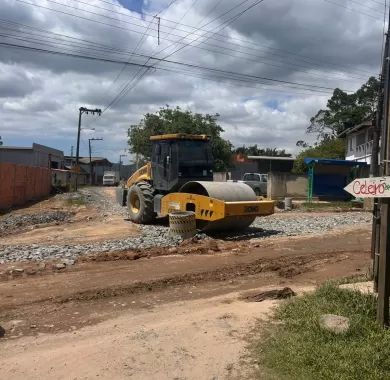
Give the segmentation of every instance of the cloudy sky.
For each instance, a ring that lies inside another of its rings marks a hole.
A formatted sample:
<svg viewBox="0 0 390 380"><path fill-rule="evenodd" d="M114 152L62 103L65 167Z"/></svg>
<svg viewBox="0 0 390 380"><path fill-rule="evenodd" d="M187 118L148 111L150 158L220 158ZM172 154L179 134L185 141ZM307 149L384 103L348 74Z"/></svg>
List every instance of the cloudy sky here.
<svg viewBox="0 0 390 380"><path fill-rule="evenodd" d="M305 133L309 120L326 102L335 87L354 91L371 76L379 73L383 28L384 0L82 0L0 0L0 133L5 145L28 146L35 142L58 148L70 155L71 145L75 146L79 106L104 109L102 116L83 115L82 124L86 129L82 131L80 155L88 155L88 137L105 139L93 143L93 154L105 156L117 163L126 148L126 133L129 126L138 122L146 112L154 112L164 105L176 106L202 113L219 113L224 134L235 146L257 144L262 147L277 147L296 154L295 142L300 139L311 140Z"/></svg>

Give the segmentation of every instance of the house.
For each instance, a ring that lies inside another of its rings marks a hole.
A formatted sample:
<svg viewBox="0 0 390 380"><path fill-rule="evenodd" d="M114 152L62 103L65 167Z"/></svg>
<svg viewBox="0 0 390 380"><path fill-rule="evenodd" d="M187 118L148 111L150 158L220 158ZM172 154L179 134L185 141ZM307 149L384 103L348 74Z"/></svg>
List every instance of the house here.
<svg viewBox="0 0 390 380"><path fill-rule="evenodd" d="M233 164L234 166L231 170L231 180L238 180L242 179L243 174L248 173L270 173L274 172L283 173L291 173L294 164L295 158L291 157L267 156L245 156L240 154L233 157Z"/></svg>
<svg viewBox="0 0 390 380"><path fill-rule="evenodd" d="M50 168L55 169L64 169L64 153L59 150L39 144L33 143L31 147L0 146L0 163L9 163L26 166Z"/></svg>
<svg viewBox="0 0 390 380"><path fill-rule="evenodd" d="M307 191L307 176L293 174L292 171L295 161L295 157L269 156L247 156L240 154L236 154L233 159L233 167L229 174L230 179L234 181L242 179L245 173L258 173L267 174L267 197L273 199L283 199L286 197L292 197L295 199L305 199ZM227 181L223 173L214 173L214 181Z"/></svg>
<svg viewBox="0 0 390 380"><path fill-rule="evenodd" d="M89 157L79 157L79 163L81 171L83 171L90 174L92 171L92 181L90 177L89 180L90 184L102 185L103 181L103 175L105 171L113 170L112 169L113 164L107 159L103 157L91 157L91 161ZM66 167L71 168L76 166L76 158L72 156L65 156L65 163Z"/></svg>
<svg viewBox="0 0 390 380"><path fill-rule="evenodd" d="M348 161L364 162L370 165L371 163L371 157L373 145L373 136L374 126L372 121L365 121L344 131L338 137L345 137L346 141L346 155L345 159Z"/></svg>

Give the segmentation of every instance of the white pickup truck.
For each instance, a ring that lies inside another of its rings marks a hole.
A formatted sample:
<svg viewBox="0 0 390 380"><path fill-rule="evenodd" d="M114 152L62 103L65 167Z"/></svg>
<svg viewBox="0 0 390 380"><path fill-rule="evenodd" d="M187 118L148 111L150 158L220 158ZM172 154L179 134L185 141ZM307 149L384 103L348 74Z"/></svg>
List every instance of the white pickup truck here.
<svg viewBox="0 0 390 380"><path fill-rule="evenodd" d="M120 180L119 176L119 172L111 171L105 171L103 175L103 186L116 186L119 184Z"/></svg>
<svg viewBox="0 0 390 380"><path fill-rule="evenodd" d="M266 196L267 194L267 188L268 176L267 174L255 173L245 173L242 178L242 180L234 181L235 182L239 182L244 183L251 187L254 191L257 196Z"/></svg>

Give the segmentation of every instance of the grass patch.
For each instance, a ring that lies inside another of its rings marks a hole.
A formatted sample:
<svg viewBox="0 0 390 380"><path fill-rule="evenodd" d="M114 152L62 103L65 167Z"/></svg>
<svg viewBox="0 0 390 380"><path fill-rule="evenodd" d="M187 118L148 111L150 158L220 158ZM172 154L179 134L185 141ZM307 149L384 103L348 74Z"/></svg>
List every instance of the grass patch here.
<svg viewBox="0 0 390 380"><path fill-rule="evenodd" d="M275 321L271 321L264 334L264 324L254 330L254 337L250 347L252 357L262 370L256 377L263 379L336 379L340 380L365 379L390 379L390 331L382 329L376 324L376 297L355 291L342 289L332 284L327 284L317 289L314 293L298 297L284 303L276 309ZM350 318L350 329L345 335L337 335L321 329L318 322L320 315L325 313L337 314ZM261 334L255 332L258 328Z"/></svg>
<svg viewBox="0 0 390 380"><path fill-rule="evenodd" d="M66 204L69 206L81 206L86 204L86 202L85 198L81 196L82 197L74 198L70 198L66 200Z"/></svg>
<svg viewBox="0 0 390 380"><path fill-rule="evenodd" d="M329 281L330 284L337 285L337 286L345 284L350 284L363 282L370 281L370 279L367 273L359 273L361 274L356 274L347 276L332 280Z"/></svg>

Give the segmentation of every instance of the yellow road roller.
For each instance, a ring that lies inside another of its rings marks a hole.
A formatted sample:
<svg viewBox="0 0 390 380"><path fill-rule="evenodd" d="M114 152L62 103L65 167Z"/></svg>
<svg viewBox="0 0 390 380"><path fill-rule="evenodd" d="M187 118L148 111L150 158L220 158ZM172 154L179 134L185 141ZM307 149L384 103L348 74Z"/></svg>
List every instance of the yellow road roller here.
<svg viewBox="0 0 390 380"><path fill-rule="evenodd" d="M246 228L259 216L271 215L274 211L274 202L270 200L258 200L252 188L243 183L231 182L213 182L213 169L214 160L212 155L209 136L204 135L174 134L151 136L152 146L151 161L137 171L127 180L126 184L118 193L118 197L123 206L127 205L130 219L135 223L146 224L151 223L158 217L163 217L174 211L194 211L198 228L204 231L237 230Z"/></svg>

